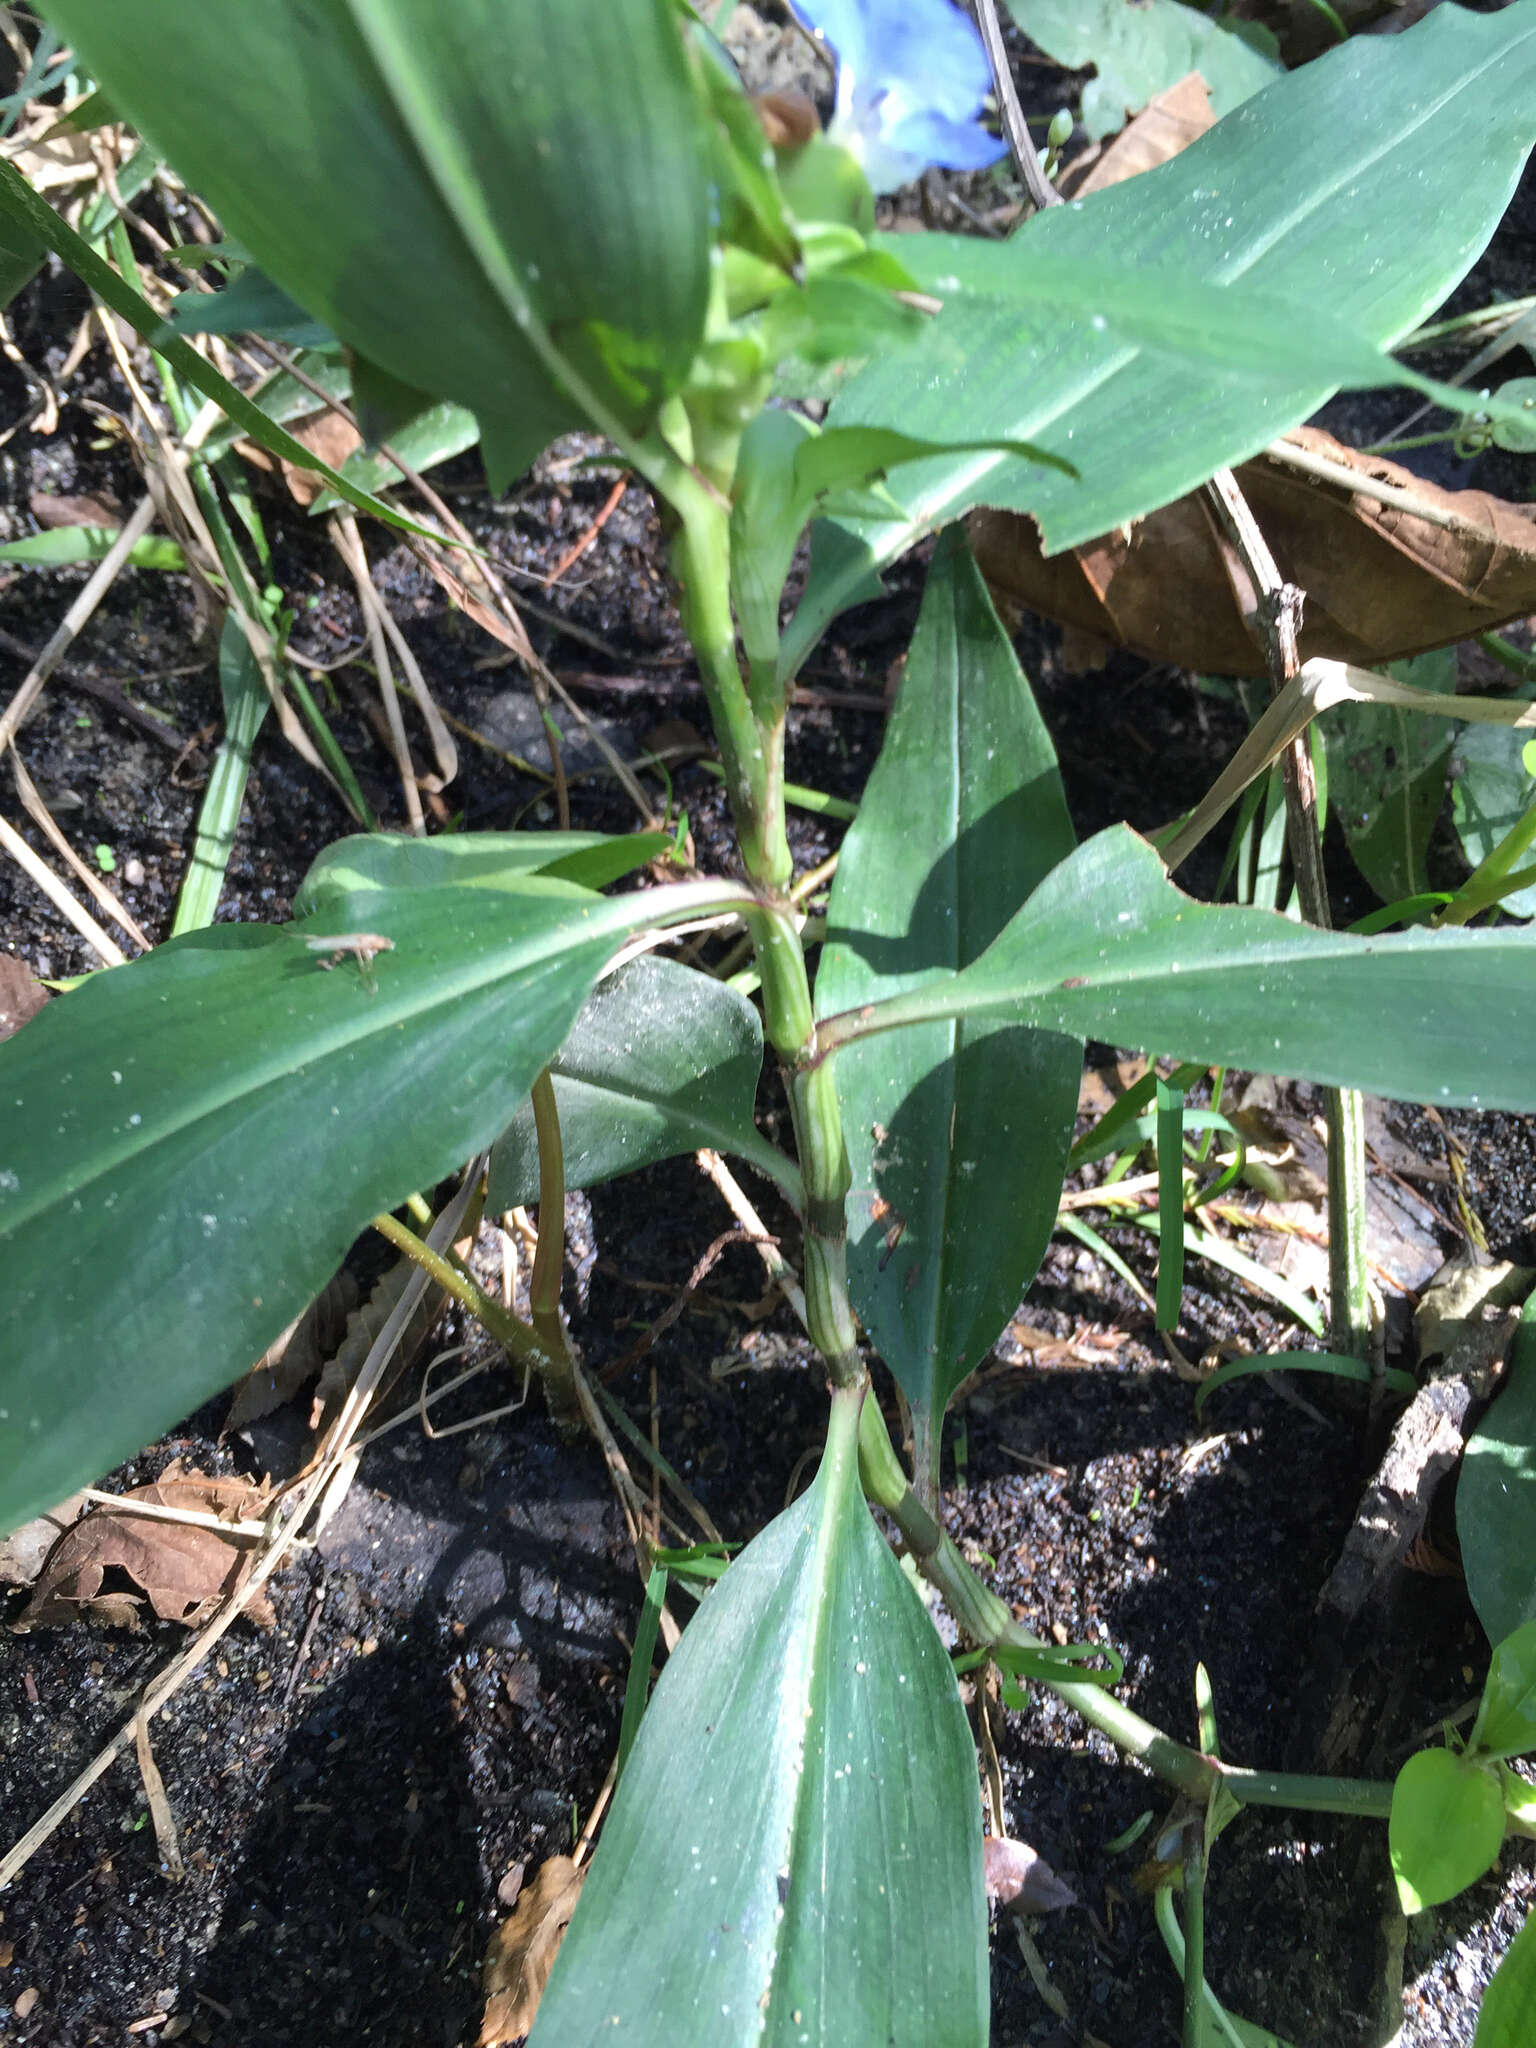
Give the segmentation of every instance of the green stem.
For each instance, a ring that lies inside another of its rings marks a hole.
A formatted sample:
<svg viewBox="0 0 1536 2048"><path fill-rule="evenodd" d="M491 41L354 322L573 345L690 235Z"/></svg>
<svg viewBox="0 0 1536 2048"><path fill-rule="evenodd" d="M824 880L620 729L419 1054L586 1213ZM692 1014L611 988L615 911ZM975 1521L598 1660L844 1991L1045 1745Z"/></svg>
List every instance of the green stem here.
<svg viewBox="0 0 1536 2048"><path fill-rule="evenodd" d="M1366 1237L1366 1183L1364 1101L1359 1090L1329 1088L1324 1093L1327 1140L1330 1271L1330 1345L1337 1354L1369 1361L1373 1355L1372 1327Z"/></svg>
<svg viewBox="0 0 1536 2048"><path fill-rule="evenodd" d="M759 972L766 1034L782 1066L791 1105L804 1188L804 1289L808 1333L822 1354L835 1388L859 1388L864 1380L846 1274L846 1199L851 1177L832 1072L815 1064L816 1028L802 941L785 893L793 871L786 833L783 764L785 692L760 673L750 694L741 677L730 600L730 535L726 503L695 474L675 463L659 467L653 480L679 519L672 560L682 589L684 619L708 694L743 859L761 898L747 918Z"/></svg>
<svg viewBox="0 0 1536 2048"><path fill-rule="evenodd" d="M722 759L744 864L754 883L775 892L783 890L793 875L785 829L783 788L784 696L754 704L740 673L729 593L729 512L725 501L694 472L674 459L654 465L653 484L672 508L678 523L670 549L685 629L696 654Z"/></svg>
<svg viewBox="0 0 1536 2048"><path fill-rule="evenodd" d="M1205 1991L1204 1974L1204 1856L1202 1832L1198 1824L1192 1823L1186 1833L1184 1852L1185 1950L1183 1971L1182 2048L1202 2048Z"/></svg>
<svg viewBox="0 0 1536 2048"><path fill-rule="evenodd" d="M568 1406L579 1418L581 1414L570 1357L563 1341L559 1349L553 1352L537 1333L490 1296L460 1267L446 1259L387 1211L372 1218L372 1227L435 1281L448 1295L474 1316L517 1362L531 1368L540 1377L552 1415L561 1417Z"/></svg>
<svg viewBox="0 0 1536 2048"><path fill-rule="evenodd" d="M1487 632L1475 636L1479 646L1524 681L1536 684L1536 654L1521 650L1499 633Z"/></svg>
<svg viewBox="0 0 1536 2048"><path fill-rule="evenodd" d="M1178 1924L1171 1883L1158 1887L1154 1902L1157 1922L1174 1965L1183 1974L1186 1968L1187 1956L1183 1933ZM1201 1978L1201 1990L1203 1999L1223 2041L1231 2048L1244 2048L1244 2043L1236 2031L1229 2016L1209 1986Z"/></svg>
<svg viewBox="0 0 1536 2048"><path fill-rule="evenodd" d="M530 1284L530 1305L535 1331L552 1318L558 1320L564 1251L564 1207L565 1185L562 1135L551 1076L545 1068L533 1083L531 1094L539 1161L538 1243Z"/></svg>
<svg viewBox="0 0 1536 2048"><path fill-rule="evenodd" d="M1536 803L1533 803L1471 874L1435 921L1437 926L1463 926L1480 911L1489 907L1518 884L1522 859L1536 843Z"/></svg>
<svg viewBox="0 0 1536 2048"><path fill-rule="evenodd" d="M1099 1685L1066 1677L1041 1681L1099 1731L1170 1786L1202 1802L1218 1782L1242 1805L1277 1805L1385 1819L1390 1811L1391 1785L1372 1782L1251 1772L1225 1763L1173 1740ZM912 1491L875 1402L867 1398L860 1419L860 1463L866 1495L893 1517L920 1568L942 1594L958 1626L978 1646L1010 1645L1039 1650L1050 1646L1017 1623L1003 1601L980 1582L957 1547Z"/></svg>
<svg viewBox="0 0 1536 2048"><path fill-rule="evenodd" d="M533 1331L487 1294L459 1266L442 1256L390 1213L384 1212L372 1218L372 1227L406 1257L427 1273L433 1281L485 1326L488 1331L520 1363L529 1363L542 1373L544 1366Z"/></svg>
<svg viewBox="0 0 1536 2048"><path fill-rule="evenodd" d="M530 1285L530 1309L534 1336L552 1365L542 1376L550 1416L565 1434L578 1434L584 1420L568 1338L560 1310L564 1249L565 1180L562 1136L551 1076L546 1068L535 1080L531 1092L539 1158L540 1187L538 1219L539 1238Z"/></svg>

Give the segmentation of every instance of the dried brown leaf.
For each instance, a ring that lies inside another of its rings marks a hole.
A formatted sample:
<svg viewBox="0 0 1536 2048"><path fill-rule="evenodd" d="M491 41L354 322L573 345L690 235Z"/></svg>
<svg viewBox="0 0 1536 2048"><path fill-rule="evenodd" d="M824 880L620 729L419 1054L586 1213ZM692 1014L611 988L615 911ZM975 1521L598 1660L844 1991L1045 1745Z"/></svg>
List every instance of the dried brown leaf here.
<svg viewBox="0 0 1536 2048"><path fill-rule="evenodd" d="M1064 197L1074 198L1109 187L1169 161L1216 123L1204 77L1196 70L1154 97L1096 157L1080 159L1059 182Z"/></svg>
<svg viewBox="0 0 1536 2048"><path fill-rule="evenodd" d="M486 2003L478 2048L499 2048L522 2039L531 2029L563 1936L576 1907L585 1873L569 1857L559 1856L548 1859L519 1894L514 1914L494 1932L482 1977Z"/></svg>
<svg viewBox="0 0 1536 2048"><path fill-rule="evenodd" d="M367 1300L347 1316L345 1337L320 1374L311 1406L310 1429L317 1433L336 1414L364 1364L371 1347L400 1298L414 1268L409 1261L402 1259L386 1272L374 1286ZM401 1351L405 1352L407 1339L402 1338Z"/></svg>
<svg viewBox="0 0 1536 2048"><path fill-rule="evenodd" d="M83 1494L76 1493L51 1511L22 1525L0 1540L0 1583L18 1586L29 1586L35 1583L50 1552L65 1530L75 1522L85 1505Z"/></svg>
<svg viewBox="0 0 1536 2048"><path fill-rule="evenodd" d="M229 1523L263 1514L269 1489L238 1478L212 1477L174 1462L157 1482L125 1493L120 1506L96 1509L64 1532L48 1554L28 1606L13 1626L18 1633L84 1618L113 1625L140 1626L145 1600L158 1617L197 1626L226 1595L237 1590L249 1573L256 1555L252 1545L215 1529L134 1514L133 1503L140 1502L215 1515ZM248 1610L261 1625L270 1626L275 1616L265 1596L257 1596ZM143 1593L104 1585L108 1571L123 1571Z"/></svg>
<svg viewBox="0 0 1536 2048"><path fill-rule="evenodd" d="M1432 516L1381 503L1344 483L1322 481L1266 454L1238 468L1236 477L1285 575L1307 593L1299 651L1371 668L1490 630L1536 612L1536 518L1530 510L1476 491L1446 492L1383 458L1360 454L1317 429L1298 428L1285 440L1367 481L1410 493ZM1124 530L1047 559L1028 517L989 510L972 514L968 526L978 562L998 601L1027 607L1072 628L1176 666L1229 675L1261 675L1265 662L1242 623L1200 494L1191 494Z"/></svg>
<svg viewBox="0 0 1536 2048"><path fill-rule="evenodd" d="M45 530L79 527L110 529L120 526L124 514L120 502L110 495L58 494L38 491L30 494L29 507L38 525Z"/></svg>
<svg viewBox="0 0 1536 2048"><path fill-rule="evenodd" d="M348 1317L358 1301L356 1279L344 1269L336 1274L305 1311L280 1335L234 1389L224 1428L226 1433L244 1427L290 1401L308 1380L318 1375L345 1335Z"/></svg>
<svg viewBox="0 0 1536 2048"><path fill-rule="evenodd" d="M10 1037L44 1006L50 998L49 993L36 978L24 962L9 954L0 953L0 1040Z"/></svg>
<svg viewBox="0 0 1536 2048"><path fill-rule="evenodd" d="M338 470L363 443L358 430L330 408L289 424L288 432L317 457ZM284 458L275 459L294 502L303 507L310 506L328 485L320 472L301 467ZM236 451L253 466L270 471L274 466L274 458L254 442L242 440L235 444Z"/></svg>

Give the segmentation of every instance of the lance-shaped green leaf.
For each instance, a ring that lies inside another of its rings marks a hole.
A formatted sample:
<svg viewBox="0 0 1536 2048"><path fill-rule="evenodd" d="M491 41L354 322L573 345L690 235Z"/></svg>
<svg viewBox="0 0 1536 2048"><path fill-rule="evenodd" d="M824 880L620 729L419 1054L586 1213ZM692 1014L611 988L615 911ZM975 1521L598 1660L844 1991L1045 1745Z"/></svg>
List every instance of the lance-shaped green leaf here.
<svg viewBox="0 0 1536 2048"><path fill-rule="evenodd" d="M1479 1711L1468 1745L1472 1751L1497 1757L1524 1755L1536 1751L1536 1621L1527 1622L1495 1645Z"/></svg>
<svg viewBox="0 0 1536 2048"><path fill-rule="evenodd" d="M204 334L227 335L249 333L284 342L303 349L335 348L336 337L255 266L248 266L226 286L214 292L191 290L178 294L171 302L168 318L176 332L189 336Z"/></svg>
<svg viewBox="0 0 1536 2048"><path fill-rule="evenodd" d="M758 1133L752 1114L763 1061L762 1023L754 1006L722 981L674 962L645 955L618 969L591 994L550 1068L560 1122L567 1187L584 1188L705 1145L743 1158L774 1180L798 1205L800 1177L790 1161ZM493 1214L539 1198L539 1151L531 1105L523 1106L493 1150L487 1201Z"/></svg>
<svg viewBox="0 0 1536 2048"><path fill-rule="evenodd" d="M1078 1093L1082 1044L1076 1035L1012 1026L1005 1021L944 1019L881 1041L851 1047L838 1059L837 1084L851 1166L849 1273L856 1308L926 1428L934 1432L951 1392L996 1339L1033 1275L1054 1223ZM842 850L815 992L821 1017L943 981L980 958L1020 903L1072 848L1073 836L1053 750L1029 688L959 531L941 541L881 755Z"/></svg>
<svg viewBox="0 0 1536 2048"><path fill-rule="evenodd" d="M1033 512L1052 551L1088 540L1176 498L1303 420L1361 367L1324 361L1341 328L1377 348L1394 344L1459 282L1497 225L1536 133L1536 0L1483 16L1443 7L1400 38L1358 38L1251 97L1168 165L1108 190L1037 215L1007 244L963 244L942 237L900 237L901 260L947 305L914 345L872 362L835 399L828 425L883 425L928 438L1020 438L1071 459L1080 482L998 455L971 454L913 465L900 476L901 520L845 522L846 545L821 554L785 645L783 669L793 673L830 619L922 533L981 503ZM1208 331L1198 312L1226 287L1261 295L1284 312L1254 317L1245 336L1238 306Z"/></svg>
<svg viewBox="0 0 1536 2048"><path fill-rule="evenodd" d="M1300 926L1272 911L1195 902L1169 882L1155 850L1122 825L1098 834L1050 875L978 961L960 972L829 1022L817 1034L827 1050L873 1031L948 1017L1009 1020L1134 1047L1436 1103L1536 1111L1536 1062L1531 1059L1530 1019L1536 995L1536 932L1525 926L1358 937Z"/></svg>
<svg viewBox="0 0 1536 2048"><path fill-rule="evenodd" d="M561 881L533 877L515 885L369 892L367 938L393 942L365 967L344 951L354 935L325 916L287 927L217 926L169 942L141 960L94 976L0 1047L0 1249L9 1279L0 1301L0 1526L9 1527L127 1455L242 1371L318 1288L371 1216L440 1178L497 1136L561 1041L608 957L635 926L728 903L729 892L698 883L610 901Z"/></svg>
<svg viewBox="0 0 1536 2048"><path fill-rule="evenodd" d="M1456 1495L1457 1534L1464 1562L1469 1597L1490 1640L1497 1643L1536 1618L1536 1294L1528 1299L1512 1346L1505 1383L1468 1441Z"/></svg>
<svg viewBox="0 0 1536 2048"><path fill-rule="evenodd" d="M444 834L427 840L404 834L356 834L330 844L313 863L293 901L295 917L345 914L367 919L372 913L366 899L370 890L391 892L453 885L492 888L518 885L523 878L536 874L600 890L666 852L671 837L659 832L611 835L587 831L515 832Z"/></svg>
<svg viewBox="0 0 1536 2048"><path fill-rule="evenodd" d="M856 1481L856 1405L835 1400L826 1456L813 1488L746 1548L709 1595L669 1660L644 1720L530 2039L539 2048L611 2039L646 2048L707 2041L717 2048L791 2048L806 2041L860 2048L979 2048L987 2037L986 1917L975 1759L953 1674L929 1615L873 1525Z"/></svg>
<svg viewBox="0 0 1536 2048"><path fill-rule="evenodd" d="M514 475L556 434L582 424L641 431L684 378L702 335L708 284L710 139L704 105L671 0L464 0L446 11L427 0L269 0L260 7L212 7L195 0L62 0L48 8L123 111L162 150L279 287L396 383L465 405L479 417L493 479Z"/></svg>
<svg viewBox="0 0 1536 2048"><path fill-rule="evenodd" d="M447 402L434 403L388 435L390 452L419 474L479 444L480 422L467 408ZM400 468L390 457L361 447L342 465L341 474L359 488L374 492L400 481ZM310 511L317 517L337 506L337 495L329 490L320 492Z"/></svg>
<svg viewBox="0 0 1536 2048"><path fill-rule="evenodd" d="M72 525L50 529L0 545L0 562L43 568L53 568L102 560L118 541L119 529ZM153 533L137 542L127 556L126 567L171 572L185 572L186 556L178 542Z"/></svg>
<svg viewBox="0 0 1536 2048"><path fill-rule="evenodd" d="M1522 732L1494 726L1468 725L1455 735L1451 766L1453 821L1467 861L1476 869L1525 818L1536 797L1536 785L1525 758L1530 745ZM1514 890L1502 899L1502 908L1514 917L1536 918L1536 885ZM1515 863L1523 868L1531 857L1528 853Z"/></svg>

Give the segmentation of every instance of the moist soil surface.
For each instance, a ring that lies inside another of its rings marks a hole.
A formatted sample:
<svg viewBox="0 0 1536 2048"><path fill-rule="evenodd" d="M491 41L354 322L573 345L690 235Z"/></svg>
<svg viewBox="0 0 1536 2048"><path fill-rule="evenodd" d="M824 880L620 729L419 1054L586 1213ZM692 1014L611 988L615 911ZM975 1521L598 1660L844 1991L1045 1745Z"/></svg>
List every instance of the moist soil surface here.
<svg viewBox="0 0 1536 2048"><path fill-rule="evenodd" d="M510 1416L429 1441L412 1413L419 1361L397 1427L364 1454L354 1487L313 1548L273 1582L274 1625L237 1624L149 1730L187 1871L166 1876L132 1749L61 1823L0 1900L0 2041L50 2048L178 2039L224 2048L473 2043L479 2027L481 1958L515 1884L585 1828L613 1756L642 1587L600 1454L559 1440L535 1396ZM1341 1645L1315 1611L1382 1446L1384 1422L1317 1381L1240 1380L1200 1414L1124 1280L1062 1236L950 1426L942 1510L956 1539L1029 1626L1052 1640L1112 1642L1125 1654L1125 1697L1169 1733L1194 1740L1196 1664L1210 1673L1224 1755L1262 1768L1316 1770L1342 1698L1353 1711L1346 1770L1382 1778L1477 1694L1488 1650L1455 1567L1449 1489L1437 1501L1422 1569L1400 1572ZM804 1481L825 1420L825 1381L746 1246L729 1246L643 1362L629 1355L731 1218L687 1159L573 1199L573 1317L589 1368L671 1460L728 1538L749 1539ZM1527 1844L1459 1899L1406 1925L1397 1915L1380 1824L1251 1810L1215 1846L1206 1908L1208 1975L1228 2006L1305 2048L1377 2048L1400 2022L1404 2048L1470 2043L1479 1995L1528 1908L1536 1860ZM1026 1928L1065 2014L1046 2005L1006 1913L993 1939L994 2041L1135 2048L1179 2038L1179 1989L1140 1877L1170 1800L1045 1692L996 1721L1008 1830L1044 1856L1078 1900ZM153 941L166 935L220 718L214 647L185 579L129 571L117 584L21 735L21 756L75 847L110 850L113 884ZM550 589L539 583L595 519L612 485L565 444L520 488L492 503L468 457L436 480L511 577L537 648L620 750L635 755L662 723L705 720L645 494L631 486L577 565ZM1018 646L1055 739L1080 834L1121 818L1150 829L1201 794L1246 727L1235 706L1127 655L1090 677L1067 673L1054 629L1026 622ZM0 1637L0 1812L14 1840L131 1715L142 1688L186 1641L174 1623L132 1632L76 1626ZM471 829L554 821L547 788L507 756L542 762L526 681L386 535L371 534L374 575L460 735L461 771L445 803ZM896 571L888 603L849 615L811 664L791 727L790 776L815 789L855 797L880 745L884 700L917 613L922 556ZM1445 1192L1448 1144L1460 1147L1493 1255L1535 1263L1536 1136L1521 1119L1390 1109L1384 1126L1437 1212L1419 1225L1432 1252L1463 1248ZM314 855L350 827L338 801L268 725L261 737L220 919L280 921ZM31 531L34 492L140 494L127 452L80 400L130 410L100 351L74 377L54 435L16 435L3 450L5 535ZM363 647L357 603L322 530L258 478L301 665ZM105 1482L143 1484L177 1456L212 1472L292 1470L299 1413L225 1436L221 1398ZM1294 1345L1297 1330L1213 1267L1190 1268L1178 1341L1187 1354ZM0 867L5 946L42 976L83 972L96 958L9 862ZM335 729L386 826L404 824L398 786L371 713L374 680L357 666L330 671ZM0 591L0 656L17 676L51 632L81 574L10 572ZM21 354L55 371L85 304L71 281L45 274L12 311ZM673 770L702 866L731 858L718 783L692 764ZM1529 186L1466 299L1493 296L1534 271ZM634 811L570 736L573 823L628 830ZM434 1412L438 1428L516 1399L516 1380L497 1372ZM826 858L841 828L796 813L792 843L802 872ZM1343 853L1330 870L1342 920L1372 903ZM1105 1231L1145 1286L1154 1270L1144 1235ZM24 410L28 387L0 364L0 419ZM1216 853L1180 877L1198 894L1215 886ZM41 849L7 778L0 810ZM1391 1363L1415 1364L1400 1304ZM352 1260L365 1287L383 1263L365 1243ZM1528 472L1474 477L1514 497ZM1145 1813L1154 1823L1132 1849L1112 1846ZM424 1355L465 1338L450 1316ZM898 1433L895 1392L876 1367L877 1388ZM791 1249L794 1226L754 1189Z"/></svg>

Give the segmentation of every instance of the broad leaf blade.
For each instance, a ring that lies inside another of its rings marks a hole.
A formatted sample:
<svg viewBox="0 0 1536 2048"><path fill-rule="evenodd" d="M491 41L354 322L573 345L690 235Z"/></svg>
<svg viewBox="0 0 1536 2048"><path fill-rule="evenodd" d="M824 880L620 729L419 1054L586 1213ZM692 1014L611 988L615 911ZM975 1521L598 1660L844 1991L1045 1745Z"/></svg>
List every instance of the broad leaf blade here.
<svg viewBox="0 0 1536 2048"><path fill-rule="evenodd" d="M1453 1898L1496 1862L1504 1833L1503 1797L1497 1775L1485 1766L1442 1748L1417 1752L1404 1763L1394 1783L1389 1821L1389 1853L1403 1911L1409 1915Z"/></svg>
<svg viewBox="0 0 1536 2048"><path fill-rule="evenodd" d="M666 0L467 0L447 11L424 0L357 0L321 7L289 0L238 9L182 0L63 0L49 9L128 118L152 137L278 285L371 363L402 384L465 405L479 417L493 467L512 474L558 433L591 420L586 393L631 426L643 424L681 379L702 334L708 279L707 132L675 12Z"/></svg>
<svg viewBox="0 0 1536 2048"><path fill-rule="evenodd" d="M567 1187L584 1188L705 1145L747 1159L787 1188L799 1181L790 1163L759 1135L752 1114L764 1056L761 1024L754 1006L726 984L680 964L647 956L622 966L592 993L551 1067L561 1131ZM531 1106L525 1104L493 1150L487 1202L493 1214L539 1199L539 1153Z"/></svg>
<svg viewBox="0 0 1536 2048"><path fill-rule="evenodd" d="M1074 1036L995 1024L942 1021L844 1052L836 1079L852 1173L849 1262L855 1306L914 1407L934 1431L950 1394L999 1335L1033 1275L1054 1222L1078 1093L1082 1043ZM842 850L815 991L822 1016L912 989L976 960L1074 840L1054 754L1028 685L958 530L941 543L879 761Z"/></svg>
<svg viewBox="0 0 1536 2048"><path fill-rule="evenodd" d="M827 1456L812 1490L749 1545L706 1599L669 1661L644 1720L531 2038L538 2048L619 2038L637 2048L675 2048L675 2044L897 2043L902 2048L980 2048L987 2033L986 1914L974 1755L953 1674L930 1618L872 1523L857 1483L852 1407L834 1414Z"/></svg>
<svg viewBox="0 0 1536 2048"><path fill-rule="evenodd" d="M786 641L785 668L792 671L858 586L929 530L979 503L1033 512L1052 551L1092 539L1186 493L1220 467L1244 460L1317 409L1343 376L1277 374L1224 376L1190 330L1187 357L1116 342L1087 305L1031 305L1022 296L1034 257L1120 271L1134 292L1138 270L1164 274L1166 306L1177 309L1179 277L1196 289L1236 285L1291 308L1273 347L1277 366L1315 313L1380 346L1396 342L1460 280L1497 225L1536 131L1536 0L1483 17L1445 6L1400 38L1358 38L1248 100L1169 164L1092 197L1036 215L1001 253L1016 262L1022 295L1006 314L946 307L916 344L873 363L841 390L828 425L880 425L931 438L1019 438L1072 460L1080 482L997 455L967 454L902 470L897 491L905 519L845 524L849 544L818 565ZM957 266L937 261L946 252L976 265L976 247L904 235L901 258L941 299Z"/></svg>
<svg viewBox="0 0 1536 2048"><path fill-rule="evenodd" d="M1528 927L1407 933L1367 938L1315 930L1264 910L1197 903L1170 883L1154 850L1123 825L1101 832L1053 872L974 966L883 1005L875 1028L952 1016L1004 1019L1134 1047L1437 1103L1536 1111L1536 1065L1530 1057L1530 1016L1536 993L1536 933Z"/></svg>
<svg viewBox="0 0 1536 2048"><path fill-rule="evenodd" d="M0 1047L0 1097L7 1105L0 1155L0 1241L11 1280L0 1303L0 1525L8 1527L113 1464L237 1375L319 1288L369 1217L438 1179L495 1138L558 1046L604 962L628 929L675 909L720 904L720 891L687 887L609 902L566 884L538 878L515 889L445 888L369 896L370 927L395 941L372 965L373 989L347 958L327 973L304 937L338 935L329 921L285 928L218 926L170 942L140 961L97 975Z"/></svg>

